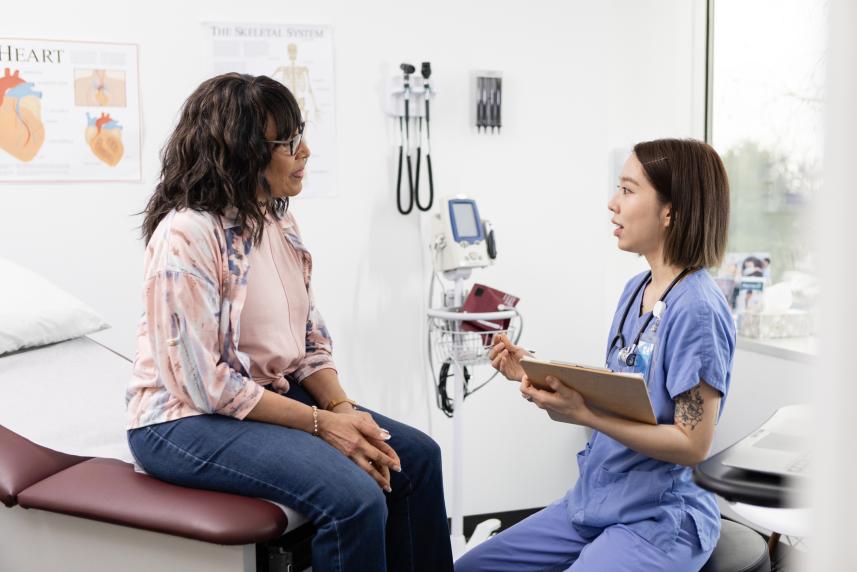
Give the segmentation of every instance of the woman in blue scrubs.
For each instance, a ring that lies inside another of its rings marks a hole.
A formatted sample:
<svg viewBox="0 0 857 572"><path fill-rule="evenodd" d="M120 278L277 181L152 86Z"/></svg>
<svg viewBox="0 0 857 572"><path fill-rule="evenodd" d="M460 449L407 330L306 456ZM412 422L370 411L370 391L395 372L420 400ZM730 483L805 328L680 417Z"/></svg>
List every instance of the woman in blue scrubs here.
<svg viewBox="0 0 857 572"><path fill-rule="evenodd" d="M469 551L456 564L456 571L656 571L697 571L706 563L719 538L720 514L713 494L700 489L691 480L691 468L706 458L729 387L735 343L734 324L725 298L705 269L718 265L725 250L729 213L729 193L726 173L718 154L707 144L691 140L659 140L637 144L622 169L618 188L608 204L619 248L645 257L651 269L629 280L621 296L609 335L606 356L607 367L616 371L643 373L658 422L657 426L625 420L590 409L578 393L549 377L550 391L534 388L519 365L527 351L501 336L491 351L492 364L508 378L520 381L523 397L562 421L593 428L592 438L578 455L580 478L567 495L536 514Z"/></svg>

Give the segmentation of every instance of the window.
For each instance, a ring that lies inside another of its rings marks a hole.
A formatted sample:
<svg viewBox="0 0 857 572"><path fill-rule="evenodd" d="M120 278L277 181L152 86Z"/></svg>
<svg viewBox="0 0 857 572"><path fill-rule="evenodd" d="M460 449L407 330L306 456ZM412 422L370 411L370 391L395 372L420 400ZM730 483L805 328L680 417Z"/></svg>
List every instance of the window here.
<svg viewBox="0 0 857 572"><path fill-rule="evenodd" d="M761 299L781 312L787 306L794 317L806 312L803 326L798 317L779 320L793 329L791 334L805 335L817 287L813 275L809 225L810 208L821 185L822 161L824 81L826 62L827 1L816 0L709 0L709 18L707 140L721 154L730 179L732 203L727 262L718 275L725 293L730 291L729 274L736 273L729 297L739 321L739 333L748 336L747 329L740 326L743 313L761 309ZM772 297L754 291L762 281ZM788 332L782 329L772 333L778 336Z"/></svg>

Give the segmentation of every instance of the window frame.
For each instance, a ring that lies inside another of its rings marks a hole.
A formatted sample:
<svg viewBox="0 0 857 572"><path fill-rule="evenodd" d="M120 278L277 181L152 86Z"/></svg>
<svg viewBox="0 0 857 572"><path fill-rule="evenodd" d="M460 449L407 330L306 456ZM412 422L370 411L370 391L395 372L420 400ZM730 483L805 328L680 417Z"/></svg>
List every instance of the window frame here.
<svg viewBox="0 0 857 572"><path fill-rule="evenodd" d="M814 362L818 355L818 340L816 335L791 338L749 338L738 335L737 340L737 349L744 350L788 360L803 362ZM704 141L713 146L712 136L713 116L713 94L714 80L713 76L714 64L714 24L715 4L717 0L705 0L705 43L704 74Z"/></svg>

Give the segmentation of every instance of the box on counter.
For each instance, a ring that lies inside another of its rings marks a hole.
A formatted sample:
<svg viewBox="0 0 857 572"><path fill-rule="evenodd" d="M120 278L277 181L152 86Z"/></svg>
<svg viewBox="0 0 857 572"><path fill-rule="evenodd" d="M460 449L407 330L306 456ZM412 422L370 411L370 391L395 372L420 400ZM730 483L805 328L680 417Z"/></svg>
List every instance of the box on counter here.
<svg viewBox="0 0 857 572"><path fill-rule="evenodd" d="M765 338L769 339L778 338L803 337L812 335L812 318L810 313L802 310L790 310L785 312L775 313L753 312L744 312L738 316L738 335L750 338Z"/></svg>

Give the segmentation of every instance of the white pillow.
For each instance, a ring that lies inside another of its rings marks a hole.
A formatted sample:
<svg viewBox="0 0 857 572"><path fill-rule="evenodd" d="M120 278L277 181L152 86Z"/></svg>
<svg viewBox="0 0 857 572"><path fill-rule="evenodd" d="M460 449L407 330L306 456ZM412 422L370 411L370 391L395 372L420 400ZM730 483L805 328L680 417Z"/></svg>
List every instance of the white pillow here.
<svg viewBox="0 0 857 572"><path fill-rule="evenodd" d="M83 336L109 327L102 317L86 304L35 273L0 257L0 355L25 348L36 347Z"/></svg>

